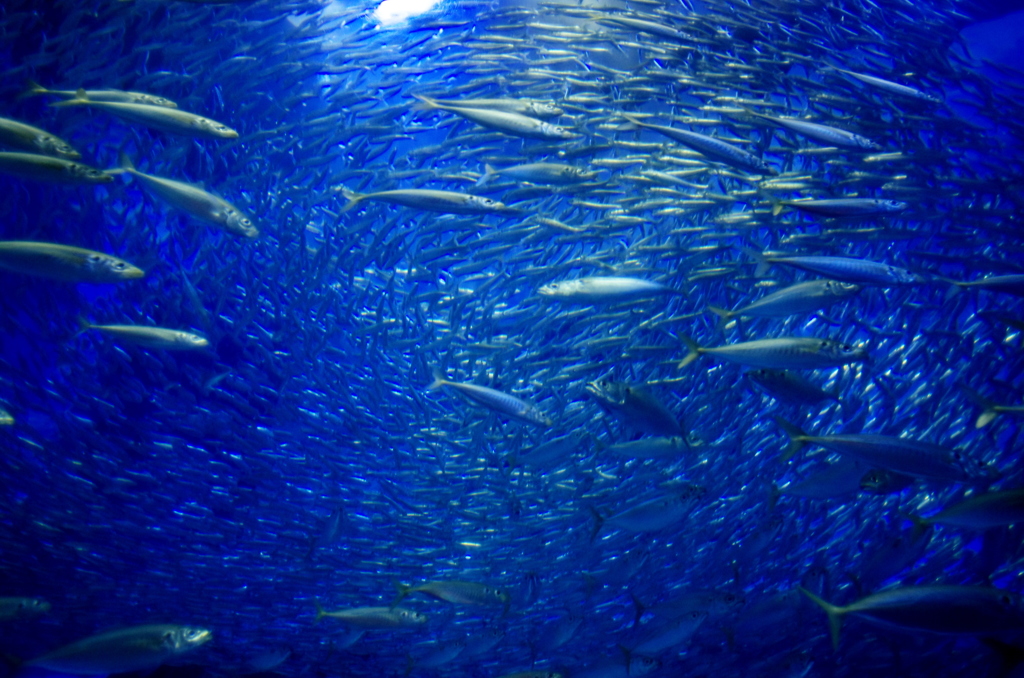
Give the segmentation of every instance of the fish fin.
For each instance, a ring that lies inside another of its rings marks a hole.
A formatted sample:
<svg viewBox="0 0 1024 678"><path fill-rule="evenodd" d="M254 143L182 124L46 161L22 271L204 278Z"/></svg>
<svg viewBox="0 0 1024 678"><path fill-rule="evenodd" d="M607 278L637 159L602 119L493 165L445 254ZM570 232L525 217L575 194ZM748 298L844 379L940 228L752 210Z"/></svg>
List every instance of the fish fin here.
<svg viewBox="0 0 1024 678"><path fill-rule="evenodd" d="M414 98L418 99L420 103L414 105L412 110L427 111L441 109L444 107L436 102L438 101L431 98L419 95L413 95Z"/></svg>
<svg viewBox="0 0 1024 678"><path fill-rule="evenodd" d="M326 614L324 610L318 601L319 600L314 599L314 604L316 608L316 617L313 623L315 624L319 622Z"/></svg>
<svg viewBox="0 0 1024 678"><path fill-rule="evenodd" d="M707 310L720 317L715 331L723 332L734 315L732 311L709 305L707 306Z"/></svg>
<svg viewBox="0 0 1024 678"><path fill-rule="evenodd" d="M43 87L38 83L30 79L27 83L27 89L18 96L19 99L34 96L49 94L49 90Z"/></svg>
<svg viewBox="0 0 1024 678"><path fill-rule="evenodd" d="M589 505L589 509L593 515L595 521L595 525L591 533L589 541L592 543L600 531L605 521L604 517L593 507Z"/></svg>
<svg viewBox="0 0 1024 678"><path fill-rule="evenodd" d="M779 417L772 417L776 424L781 428L789 438L790 442L786 450L783 454L781 460L785 462L790 459L806 445L804 439L808 436L800 427Z"/></svg>
<svg viewBox="0 0 1024 678"><path fill-rule="evenodd" d="M85 97L80 97L76 94L75 98L68 99L61 101L50 103L48 107L62 107L83 105L87 105L91 102ZM84 90L81 90L84 94Z"/></svg>
<svg viewBox="0 0 1024 678"><path fill-rule="evenodd" d="M82 334L92 328L92 325L83 317L79 316L77 320L78 329L79 328L71 338L70 341L76 339Z"/></svg>
<svg viewBox="0 0 1024 678"><path fill-rule="evenodd" d="M774 217L780 214L786 209L787 205L782 201L776 201L772 200L772 216Z"/></svg>
<svg viewBox="0 0 1024 678"><path fill-rule="evenodd" d="M448 383L443 374L437 367L432 370L433 381L427 388L430 390L436 390L444 386Z"/></svg>
<svg viewBox="0 0 1024 678"><path fill-rule="evenodd" d="M118 156L119 167L123 170L132 171L130 170L135 170L135 166L131 159L125 152L121 151Z"/></svg>
<svg viewBox="0 0 1024 678"><path fill-rule="evenodd" d="M633 628L637 627L646 609L645 607L636 595L631 591L629 591L629 595L634 605L635 609Z"/></svg>
<svg viewBox="0 0 1024 678"><path fill-rule="evenodd" d="M998 414L996 407L996 403L965 384L959 383L959 387L969 399L977 405L983 408L982 412L978 417L975 423L975 429L983 428L993 421Z"/></svg>
<svg viewBox="0 0 1024 678"><path fill-rule="evenodd" d="M932 523L927 519L901 511L896 511L900 516L913 524L911 539L915 541L923 536L931 527Z"/></svg>
<svg viewBox="0 0 1024 678"><path fill-rule="evenodd" d="M761 252L749 247L743 247L742 249L744 253L754 261L756 265L755 270L755 278L763 278L771 264L766 258L765 253Z"/></svg>
<svg viewBox="0 0 1024 678"><path fill-rule="evenodd" d="M687 355L679 362L678 367L680 369L692 363L700 357L701 349L700 345L696 343L693 339L684 335L681 335L681 339L688 349Z"/></svg>
<svg viewBox="0 0 1024 678"><path fill-rule="evenodd" d="M489 164L485 164L485 170L484 174L480 177L476 183L476 186L482 186L490 181L496 176L496 172L494 168Z"/></svg>
<svg viewBox="0 0 1024 678"><path fill-rule="evenodd" d="M834 651L838 650L840 633L842 620L842 615L845 614L845 609L831 604L801 586L799 590L814 603L818 605L825 611L828 616L829 627Z"/></svg>
<svg viewBox="0 0 1024 678"><path fill-rule="evenodd" d="M393 609L412 592L412 587L406 586L402 584L397 580L393 580L393 583L398 593L398 594L389 607Z"/></svg>
<svg viewBox="0 0 1024 678"><path fill-rule="evenodd" d="M348 202L341 210L342 213L352 209L358 205L361 201L365 199L365 194L360 194L351 190L344 186L341 186L334 190L341 192Z"/></svg>

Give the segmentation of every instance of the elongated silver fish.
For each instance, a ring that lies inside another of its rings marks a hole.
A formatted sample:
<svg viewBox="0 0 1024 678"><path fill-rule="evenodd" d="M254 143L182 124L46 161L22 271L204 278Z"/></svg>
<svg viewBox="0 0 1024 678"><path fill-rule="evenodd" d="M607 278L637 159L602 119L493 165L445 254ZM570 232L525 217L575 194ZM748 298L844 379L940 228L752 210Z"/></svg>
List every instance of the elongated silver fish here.
<svg viewBox="0 0 1024 678"><path fill-rule="evenodd" d="M315 623L326 617L339 620L350 626L362 629L389 629L394 628L417 627L424 625L429 619L426 615L402 607L361 607L332 611L325 611L318 602L314 601L317 611Z"/></svg>
<svg viewBox="0 0 1024 678"><path fill-rule="evenodd" d="M817 445L841 454L862 460L868 464L915 477L942 481L965 482L990 479L979 473L969 473L961 460L961 454L953 449L939 445L911 439L875 434L846 434L823 436L808 435L797 426L775 416L776 422L789 438L790 444L783 456L787 460L807 445Z"/></svg>
<svg viewBox="0 0 1024 678"><path fill-rule="evenodd" d="M254 226L252 220L229 202L194 185L144 173L136 169L130 159L122 153L120 159L120 169L111 171L111 173L127 173L139 180L145 187L172 206L183 211L196 218L219 227L230 233L250 238L258 236L260 231Z"/></svg>
<svg viewBox="0 0 1024 678"><path fill-rule="evenodd" d="M214 120L178 109L161 106L142 104L92 100L87 97L84 90L80 90L76 98L49 104L53 107L88 106L100 109L128 121L165 132L199 138L222 139L233 139L238 137L238 133L227 126Z"/></svg>
<svg viewBox="0 0 1024 678"><path fill-rule="evenodd" d="M803 120L777 117L763 114L747 109L747 113L772 122L784 128L814 140L837 147L870 150L882 150L881 146L867 138L849 131Z"/></svg>
<svg viewBox="0 0 1024 678"><path fill-rule="evenodd" d="M843 617L853 615L880 626L904 630L956 635L982 635L1024 629L1024 602L1019 595L1005 590L976 586L904 586L871 594L846 606L835 606L800 586L801 592L826 612L834 649L838 649L840 631Z"/></svg>
<svg viewBox="0 0 1024 678"><path fill-rule="evenodd" d="M1008 274L1004 275L991 276L971 281L951 281L957 288L970 289L978 289L1007 294L1018 297L1024 297L1024 274Z"/></svg>
<svg viewBox="0 0 1024 678"><path fill-rule="evenodd" d="M794 256L770 252L761 253L747 249L747 253L757 262L755 277L762 277L771 264L784 265L835 280L861 285L878 286L894 286L919 284L925 281L922 277L907 270L893 265L856 258L825 256Z"/></svg>
<svg viewBox="0 0 1024 678"><path fill-rule="evenodd" d="M1015 489L978 494L946 508L934 515L924 518L916 518L915 521L920 525L945 525L976 530L985 530L995 527L1017 523L1024 523L1024 489Z"/></svg>
<svg viewBox="0 0 1024 678"><path fill-rule="evenodd" d="M765 368L760 368L744 373L748 378L771 396L789 404L800 405L814 405L826 400L831 400L839 402L839 394L834 391L826 391L809 381L800 374L784 370Z"/></svg>
<svg viewBox="0 0 1024 678"><path fill-rule="evenodd" d="M70 282L91 282L96 283L125 281L144 277L144 271L118 258L103 253L76 247L52 243L29 241L0 241L0 268L30 275Z"/></svg>
<svg viewBox="0 0 1024 678"><path fill-rule="evenodd" d="M633 441L613 444L607 447L605 451L609 453L630 458L639 459L669 457L679 457L689 449L686 439L680 436L658 436L654 437L646 437Z"/></svg>
<svg viewBox="0 0 1024 678"><path fill-rule="evenodd" d="M514 113L533 117L546 118L562 115L563 110L552 103L527 99L493 98L482 98L450 100L431 98L432 103L442 106L461 108L475 108Z"/></svg>
<svg viewBox="0 0 1024 678"><path fill-rule="evenodd" d="M572 139L580 136L565 128L541 120L517 113L482 108L464 107L442 104L428 97L416 96L422 103L418 106L424 110L440 109L454 113L481 126L496 130L513 136L540 139Z"/></svg>
<svg viewBox="0 0 1024 678"><path fill-rule="evenodd" d="M67 184L99 184L112 182L113 178L110 174L99 169L74 161L59 157L32 153L12 152L0 152L0 172L18 178L50 183Z"/></svg>
<svg viewBox="0 0 1024 678"><path fill-rule="evenodd" d="M36 598L20 597L0 597L0 621L6 621L17 619L31 618L45 614L51 609L51 605L44 600Z"/></svg>
<svg viewBox="0 0 1024 678"><path fill-rule="evenodd" d="M598 172L567 164L542 162L540 163L531 163L496 169L489 164L485 164L485 172L478 181L477 185L482 185L492 180L496 177L507 177L513 180L541 184L553 184L557 185L578 183L592 180L598 176Z"/></svg>
<svg viewBox="0 0 1024 678"><path fill-rule="evenodd" d="M39 128L14 120L6 118L0 118L0 145L46 155L51 155L70 160L78 160L82 155L67 142Z"/></svg>
<svg viewBox="0 0 1024 678"><path fill-rule="evenodd" d="M906 202L891 200L871 198L841 198L837 199L791 200L775 201L772 212L774 216L782 212L785 207L789 207L816 215L828 217L858 217L891 214L895 214L906 210L908 206Z"/></svg>
<svg viewBox="0 0 1024 678"><path fill-rule="evenodd" d="M609 379L601 379L587 384L587 391L598 403L604 411L617 417L628 427L643 433L677 438L685 436L683 428L673 413L649 390L645 386L638 384L630 384Z"/></svg>
<svg viewBox="0 0 1024 678"><path fill-rule="evenodd" d="M709 616L709 612L702 610L692 610L673 619L660 623L656 620L650 623L654 628L646 629L633 641L629 643L631 651L644 656L655 656L671 648L687 643Z"/></svg>
<svg viewBox="0 0 1024 678"><path fill-rule="evenodd" d="M711 137L671 127L647 123L625 113L624 117L634 125L654 130L699 152L710 159L753 172L769 174L778 174L775 170L760 158L735 146Z"/></svg>
<svg viewBox="0 0 1024 678"><path fill-rule="evenodd" d="M892 94L935 103L942 103L942 99L924 92L915 88L873 76L859 73L832 66L828 66L833 70L838 71L885 92Z"/></svg>
<svg viewBox="0 0 1024 678"><path fill-rule="evenodd" d="M740 309L728 310L708 305L709 310L722 318L723 324L732 318L746 316L768 318L778 318L805 313L810 313L830 306L845 300L858 293L861 289L860 285L831 280L813 280L795 284L770 294Z"/></svg>
<svg viewBox="0 0 1024 678"><path fill-rule="evenodd" d="M407 596L416 593L423 593L436 599L455 604L486 606L503 605L506 609L512 599L507 591L488 585L475 582L457 581L432 581L412 587L396 584L398 591L398 595L392 605L396 605Z"/></svg>
<svg viewBox="0 0 1024 678"><path fill-rule="evenodd" d="M836 367L855 362L869 360L866 348L832 340L806 337L785 337L757 340L704 349L688 337L682 337L690 351L679 364L680 369L705 354L750 367L776 369L819 369Z"/></svg>
<svg viewBox="0 0 1024 678"><path fill-rule="evenodd" d="M84 92L84 98L95 101L142 104L172 108L178 107L174 101L158 96L140 92L117 90L52 90L44 87L33 81L29 81L28 89L21 96L26 97L44 95L57 96L67 99L79 98Z"/></svg>
<svg viewBox="0 0 1024 678"><path fill-rule="evenodd" d="M697 485L690 485L685 490L637 504L606 518L594 511L595 523L594 536L598 533L604 524L612 527L634 533L656 532L673 525L689 514L695 506L707 493L704 487Z"/></svg>
<svg viewBox="0 0 1024 678"><path fill-rule="evenodd" d="M364 201L374 201L400 205L416 209L451 214L476 214L510 212L518 211L490 198L457 192L426 189L401 189L361 194L352 191L342 186L341 191L348 201L343 211L351 210Z"/></svg>
<svg viewBox="0 0 1024 678"><path fill-rule="evenodd" d="M96 325L80 320L81 331L96 330L108 335L118 340L145 347L169 350L197 350L209 346L209 341L204 337L185 331L151 326L129 325Z"/></svg>
<svg viewBox="0 0 1024 678"><path fill-rule="evenodd" d="M76 642L27 662L25 666L33 666L74 675L96 675L153 669L169 659L194 649L209 641L213 637L209 630L201 628L168 624L153 624L126 628L98 634Z"/></svg>
<svg viewBox="0 0 1024 678"><path fill-rule="evenodd" d="M538 289L538 295L568 303L615 303L657 297L672 294L685 294L660 283L637 278L618 276L593 276L547 284Z"/></svg>
<svg viewBox="0 0 1024 678"><path fill-rule="evenodd" d="M434 390L444 387L449 387L470 400L500 414L525 422L542 426L551 426L553 422L536 406L512 395L490 388L470 383L453 382L445 379L439 372L434 372L434 380L427 388Z"/></svg>

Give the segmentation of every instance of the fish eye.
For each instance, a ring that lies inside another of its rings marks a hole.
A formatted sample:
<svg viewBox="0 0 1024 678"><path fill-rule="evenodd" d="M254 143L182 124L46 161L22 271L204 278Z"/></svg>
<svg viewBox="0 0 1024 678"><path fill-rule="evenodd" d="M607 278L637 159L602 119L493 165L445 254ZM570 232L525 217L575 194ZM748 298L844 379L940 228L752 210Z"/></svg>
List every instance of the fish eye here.
<svg viewBox="0 0 1024 678"><path fill-rule="evenodd" d="M124 270L126 267L126 263L124 262L119 261L115 263L114 262L113 267L114 269L120 271Z"/></svg>
<svg viewBox="0 0 1024 678"><path fill-rule="evenodd" d="M820 348L823 349L827 348L828 346L828 341L826 340L822 340L820 343Z"/></svg>
<svg viewBox="0 0 1024 678"><path fill-rule="evenodd" d="M97 254L90 254L87 258L87 262L94 264L100 263L102 261L102 257Z"/></svg>
<svg viewBox="0 0 1024 678"><path fill-rule="evenodd" d="M853 347L849 344L844 344L841 346L841 350L845 352L849 352L853 351Z"/></svg>

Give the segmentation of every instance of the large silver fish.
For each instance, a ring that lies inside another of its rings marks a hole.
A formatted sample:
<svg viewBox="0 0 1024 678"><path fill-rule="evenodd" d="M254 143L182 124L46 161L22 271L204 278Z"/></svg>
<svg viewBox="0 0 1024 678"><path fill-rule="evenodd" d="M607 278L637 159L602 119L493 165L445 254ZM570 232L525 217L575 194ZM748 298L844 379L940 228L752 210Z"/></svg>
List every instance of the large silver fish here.
<svg viewBox="0 0 1024 678"><path fill-rule="evenodd" d="M154 624L126 628L107 632L88 637L29 661L24 665L38 667L72 675L97 675L154 669L169 659L190 651L211 640L211 631L202 628L169 624Z"/></svg>

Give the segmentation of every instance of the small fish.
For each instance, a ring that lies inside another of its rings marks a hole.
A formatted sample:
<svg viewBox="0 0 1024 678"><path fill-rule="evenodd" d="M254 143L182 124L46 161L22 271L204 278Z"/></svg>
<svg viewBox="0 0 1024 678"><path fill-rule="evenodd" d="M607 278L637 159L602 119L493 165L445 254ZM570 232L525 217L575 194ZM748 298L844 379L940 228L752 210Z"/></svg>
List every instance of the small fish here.
<svg viewBox="0 0 1024 678"><path fill-rule="evenodd" d="M785 207L790 207L800 211L826 217L861 217L900 213L908 208L908 203L900 201L869 198L843 198L839 199L795 200L786 200L776 201L773 206L772 215L776 216L782 212Z"/></svg>
<svg viewBox="0 0 1024 678"><path fill-rule="evenodd" d="M587 384L587 391L598 403L604 411L619 418L623 424L637 431L654 435L679 438L685 435L683 428L673 413L650 391L642 385L630 384L609 379L601 379Z"/></svg>
<svg viewBox="0 0 1024 678"><path fill-rule="evenodd" d="M630 644L630 651L646 656L657 655L667 650L688 642L709 616L708 611L698 610L692 610L675 618L663 623L653 622L647 626L654 626L644 631L637 640Z"/></svg>
<svg viewBox="0 0 1024 678"><path fill-rule="evenodd" d="M433 382L428 386L428 390L434 390L444 387L449 387L468 399L495 412L524 422L547 427L553 425L553 421L534 405L509 394L490 388L469 383L453 382L445 379L439 372L435 372Z"/></svg>
<svg viewBox="0 0 1024 678"><path fill-rule="evenodd" d="M935 515L925 518L914 518L915 523L921 526L944 525L982 531L996 527L1018 523L1024 523L1024 489L1016 489L991 492L975 495L944 509Z"/></svg>
<svg viewBox="0 0 1024 678"><path fill-rule="evenodd" d="M483 185L498 177L506 177L517 181L544 184L564 185L593 180L600 174L596 171L590 171L576 166L557 163L542 163L523 164L500 169L496 169L489 164L485 164L485 172L478 181L476 185Z"/></svg>
<svg viewBox="0 0 1024 678"><path fill-rule="evenodd" d="M396 605L409 595L416 593L423 593L439 600L455 604L485 606L502 605L507 610L511 600L509 593L503 590L487 585L474 582L456 581L431 581L414 587L410 587L395 583L399 593L391 606Z"/></svg>
<svg viewBox="0 0 1024 678"><path fill-rule="evenodd" d="M343 211L353 209L363 201L376 201L399 205L421 210L452 214L477 214L511 212L519 212L514 208L508 207L502 203L485 197L456 192L425 189L402 189L363 194L356 193L344 187L339 189L348 201Z"/></svg>
<svg viewBox="0 0 1024 678"><path fill-rule="evenodd" d="M43 130L21 122L5 118L0 118L0 145L19 149L35 153L60 157L69 160L80 160L81 154L65 141Z"/></svg>
<svg viewBox="0 0 1024 678"><path fill-rule="evenodd" d="M42 615L50 611L52 605L44 600L35 598L21 597L0 597L0 621L9 621L9 620L30 618ZM13 417L10 423L13 424Z"/></svg>
<svg viewBox="0 0 1024 678"><path fill-rule="evenodd" d="M318 602L314 601L317 612L314 624L325 617L338 619L350 626L362 629L380 629L416 627L426 624L428 616L405 608L395 607L359 607L327 612L323 609Z"/></svg>
<svg viewBox="0 0 1024 678"><path fill-rule="evenodd" d="M968 385L962 383L958 385L964 392L974 403L983 408L975 423L975 428L983 428L993 421L1000 414L1008 414L1018 416L1024 415L1024 406L1000 405L967 386Z"/></svg>
<svg viewBox="0 0 1024 678"><path fill-rule="evenodd" d="M437 105L460 108L476 108L513 113L542 118L554 117L562 115L563 110L552 103L526 99L471 99L447 100L432 98L431 100Z"/></svg>
<svg viewBox="0 0 1024 678"><path fill-rule="evenodd" d="M915 88L904 85L873 76L862 74L828 65L827 68L838 71L876 88L888 93L934 103L942 103L942 99L919 90Z"/></svg>
<svg viewBox="0 0 1024 678"><path fill-rule="evenodd" d="M783 402L794 405L814 405L827 400L840 402L838 391L826 391L808 380L800 374L786 370L766 368L759 368L744 373L748 378L771 396Z"/></svg>
<svg viewBox="0 0 1024 678"><path fill-rule="evenodd" d="M481 108L446 105L427 97L413 95L422 102L417 106L421 110L430 110L439 109L454 113L481 126L496 130L513 136L549 140L575 139L581 136L562 127L518 113Z"/></svg>
<svg viewBox="0 0 1024 678"><path fill-rule="evenodd" d="M976 586L901 586L869 595L847 606L835 606L800 586L800 591L827 613L834 650L838 648L842 618L852 614L883 627L952 635L984 635L1024 629L1024 602L1019 595L1005 590Z"/></svg>
<svg viewBox="0 0 1024 678"><path fill-rule="evenodd" d="M79 90L75 98L50 104L51 107L86 106L101 109L125 120L164 132L198 138L223 139L238 139L238 132L219 122L175 108L153 105L107 101L96 101L88 98L85 90Z"/></svg>
<svg viewBox="0 0 1024 678"><path fill-rule="evenodd" d="M914 482L914 478L908 475L897 473L888 469L877 468L868 470L861 478L859 484L860 489L871 494L880 495L899 493Z"/></svg>
<svg viewBox="0 0 1024 678"><path fill-rule="evenodd" d="M992 276L971 281L949 281L958 288L974 289L978 289L1007 294L1018 297L1024 297L1024 274L1009 274L1003 275Z"/></svg>
<svg viewBox="0 0 1024 678"><path fill-rule="evenodd" d="M860 135L845 130L803 120L776 117L757 113L749 109L745 109L749 114L772 122L791 131L819 142L838 147L866 150L883 150L880 145Z"/></svg>
<svg viewBox="0 0 1024 678"><path fill-rule="evenodd" d="M615 303L653 298L673 294L684 294L679 291L658 283L637 278L614 276L604 276L602 277L586 277L547 284L538 289L538 294L544 297L567 303Z"/></svg>
<svg viewBox="0 0 1024 678"><path fill-rule="evenodd" d="M113 182L113 176L102 170L65 158L32 153L12 152L0 152L0 172L21 179L26 179L48 183L67 184L100 184Z"/></svg>
<svg viewBox="0 0 1024 678"><path fill-rule="evenodd" d="M853 258L825 256L788 256L783 254L766 252L762 253L747 249L747 253L757 262L756 277L763 277L770 264L780 264L832 279L860 285L889 286L911 285L925 282L922 277L902 268L883 263Z"/></svg>
<svg viewBox="0 0 1024 678"><path fill-rule="evenodd" d="M654 130L697 151L708 158L737 168L759 173L774 175L778 172L760 158L737 147L714 138L677 128L646 123L630 115L623 115L633 125Z"/></svg>
<svg viewBox="0 0 1024 678"><path fill-rule="evenodd" d="M636 459L660 458L664 457L677 458L686 452L689 448L687 440L680 436L658 436L656 437L646 437L633 441L613 444L605 448L606 452L620 456Z"/></svg>
<svg viewBox="0 0 1024 678"><path fill-rule="evenodd" d="M24 241L0 241L0 268L20 273L69 282L90 282L94 283L117 282L141 278L145 275L144 271L122 260L107 254L70 246L44 242Z"/></svg>
<svg viewBox="0 0 1024 678"><path fill-rule="evenodd" d="M20 96L24 97L44 95L57 96L67 99L80 98L84 93L84 98L95 101L140 104L173 108L179 107L174 101L158 96L139 92L116 90L50 90L33 81L29 81L29 88Z"/></svg>
<svg viewBox="0 0 1024 678"><path fill-rule="evenodd" d="M819 369L836 367L855 362L868 360L867 350L863 347L826 339L795 337L782 337L744 342L705 349L688 337L682 337L690 351L678 365L681 369L705 354L750 367L776 369Z"/></svg>
<svg viewBox="0 0 1024 678"><path fill-rule="evenodd" d="M15 424L15 419L13 415L3 407L0 407L0 426L11 426ZM0 616L2 616L1 612Z"/></svg>
<svg viewBox="0 0 1024 678"><path fill-rule="evenodd" d="M151 670L168 660L201 646L212 638L211 631L202 628L164 624L156 624L131 627L99 634L81 640L27 662L25 665L73 675L96 675Z"/></svg>
<svg viewBox="0 0 1024 678"><path fill-rule="evenodd" d="M539 649L549 652L563 646L571 640L577 633L584 620L584 615L570 612L553 624L544 627L536 644Z"/></svg>
<svg viewBox="0 0 1024 678"><path fill-rule="evenodd" d="M634 603L638 605L637 620L641 617L645 611L653 614L657 617L668 618L675 618L694 611L702 611L708 613L709 618L716 618L728 615L736 612L746 604L745 597L738 592L720 589L699 589L689 590L646 608L641 605L634 598Z"/></svg>
<svg viewBox="0 0 1024 678"><path fill-rule="evenodd" d="M707 489L698 485L690 485L685 490L643 502L605 518L592 509L595 520L595 528L592 534L592 539L599 533L602 527L606 525L632 533L657 532L679 522L683 518L690 514L695 505L707 495Z"/></svg>
<svg viewBox="0 0 1024 678"><path fill-rule="evenodd" d="M444 643L434 643L432 648L426 655L412 660L414 664L417 668L434 668L448 664L462 655L467 645L463 639Z"/></svg>
<svg viewBox="0 0 1024 678"><path fill-rule="evenodd" d="M232 234L250 238L258 237L259 231L249 217L225 200L194 185L144 173L138 170L125 154L121 152L119 169L110 171L111 174L120 173L127 173L133 176L147 188L173 207L181 210L198 219L215 225Z"/></svg>
<svg viewBox="0 0 1024 678"><path fill-rule="evenodd" d="M831 280L812 280L793 285L769 294L754 302L740 309L728 310L709 305L707 309L721 317L723 324L735 317L745 317L780 318L798 314L809 313L828 307L845 300L858 293L862 289L860 285Z"/></svg>
<svg viewBox="0 0 1024 678"><path fill-rule="evenodd" d="M79 323L81 328L79 333L90 330L97 330L118 340L144 347L168 350L198 350L209 346L209 341L205 338L189 332L159 327L132 325L94 325L80 319Z"/></svg>

